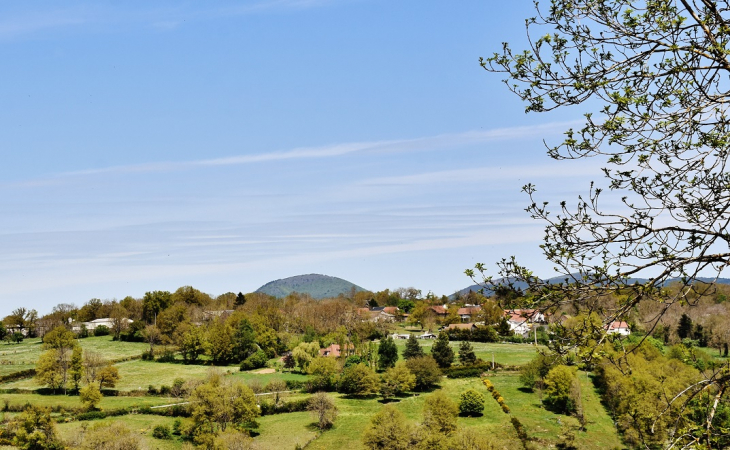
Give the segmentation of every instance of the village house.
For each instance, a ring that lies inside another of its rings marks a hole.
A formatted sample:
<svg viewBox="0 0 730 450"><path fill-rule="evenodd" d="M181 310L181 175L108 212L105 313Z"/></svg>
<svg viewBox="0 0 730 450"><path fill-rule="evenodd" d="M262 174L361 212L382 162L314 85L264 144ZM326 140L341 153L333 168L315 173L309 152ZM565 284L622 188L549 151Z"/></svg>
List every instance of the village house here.
<svg viewBox="0 0 730 450"><path fill-rule="evenodd" d="M618 334L624 336L630 335L630 329L626 321L614 321L606 326L607 332L609 334Z"/></svg>
<svg viewBox="0 0 730 450"><path fill-rule="evenodd" d="M341 348L339 344L331 344L329 347L323 348L319 350L320 356L325 357L341 357ZM347 346L351 349L353 348L352 345Z"/></svg>
<svg viewBox="0 0 730 450"><path fill-rule="evenodd" d="M466 323L471 322L476 315L481 311L481 306L477 305L466 305L458 309L457 313L461 319L462 323Z"/></svg>
<svg viewBox="0 0 730 450"><path fill-rule="evenodd" d="M472 331L476 329L477 325L474 323L459 323L457 324L451 324L442 328L442 330L448 331L453 330L467 330Z"/></svg>

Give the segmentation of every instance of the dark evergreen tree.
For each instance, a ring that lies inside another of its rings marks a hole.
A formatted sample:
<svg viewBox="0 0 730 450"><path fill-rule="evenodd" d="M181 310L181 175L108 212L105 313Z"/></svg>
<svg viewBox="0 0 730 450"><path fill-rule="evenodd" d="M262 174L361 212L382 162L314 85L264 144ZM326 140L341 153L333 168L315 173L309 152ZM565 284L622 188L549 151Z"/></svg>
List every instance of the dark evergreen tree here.
<svg viewBox="0 0 730 450"><path fill-rule="evenodd" d="M244 318L240 321L239 325L234 334L234 353L236 362L241 362L256 352L259 348L256 342L256 333L253 327L248 320Z"/></svg>
<svg viewBox="0 0 730 450"><path fill-rule="evenodd" d="M470 365L475 363L477 358L473 349L472 345L467 341L462 341L459 348L459 360L462 365Z"/></svg>
<svg viewBox="0 0 730 450"><path fill-rule="evenodd" d="M387 337L381 341L378 350L379 362L378 362L380 369L386 369L394 366L398 359L398 351L395 343L391 337Z"/></svg>
<svg viewBox="0 0 730 450"><path fill-rule="evenodd" d="M454 353L449 344L448 334L441 332L431 351L432 356L441 368L446 368L450 367L454 360Z"/></svg>
<svg viewBox="0 0 730 450"><path fill-rule="evenodd" d="M507 319L506 318L502 318L502 320L499 324L497 331L500 336L509 336L513 334L512 330Z"/></svg>
<svg viewBox="0 0 730 450"><path fill-rule="evenodd" d="M367 306L370 308L378 307L379 306L377 301L373 298L372 297L369 301L368 299Z"/></svg>
<svg viewBox="0 0 730 450"><path fill-rule="evenodd" d="M411 358L417 357L424 356L424 352L419 343L415 335L412 333L406 343L403 353L403 358L407 360Z"/></svg>
<svg viewBox="0 0 730 450"><path fill-rule="evenodd" d="M693 326L692 320L687 314L683 314L680 318L678 326L677 331L678 336L682 339L689 337L691 337Z"/></svg>
<svg viewBox="0 0 730 450"><path fill-rule="evenodd" d="M245 304L246 300L245 295L244 295L240 292L236 295L235 306L242 306Z"/></svg>

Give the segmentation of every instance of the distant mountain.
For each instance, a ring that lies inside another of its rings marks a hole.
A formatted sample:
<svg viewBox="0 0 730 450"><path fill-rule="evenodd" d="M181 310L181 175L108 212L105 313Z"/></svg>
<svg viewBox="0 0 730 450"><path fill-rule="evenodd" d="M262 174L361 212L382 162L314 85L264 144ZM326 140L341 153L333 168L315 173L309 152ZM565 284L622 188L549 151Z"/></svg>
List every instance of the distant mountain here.
<svg viewBox="0 0 730 450"><path fill-rule="evenodd" d="M341 294L349 295L353 288L357 291L366 291L363 288L343 279L326 275L314 274L302 275L272 281L258 288L255 292L263 293L277 297L284 297L293 292L307 294L316 299L335 297Z"/></svg>
<svg viewBox="0 0 730 450"><path fill-rule="evenodd" d="M483 287L479 285L473 285L456 292L449 297L450 300L453 300L457 294L461 296L465 295L469 292L479 292ZM730 278L718 278L716 281L714 278L700 277L695 278L702 282L709 283L714 281L719 284L726 284L730 285ZM630 278L627 282L627 284L646 283L649 279L639 278ZM563 282L566 277L564 276L558 276L547 280L548 283L556 283ZM512 284L517 289L524 290L528 287L527 283L519 281ZM663 285L665 286L681 280L678 278L673 278L666 281ZM507 279L499 279L494 281L497 285L502 282L507 285ZM488 297L493 293L489 289L485 293Z"/></svg>

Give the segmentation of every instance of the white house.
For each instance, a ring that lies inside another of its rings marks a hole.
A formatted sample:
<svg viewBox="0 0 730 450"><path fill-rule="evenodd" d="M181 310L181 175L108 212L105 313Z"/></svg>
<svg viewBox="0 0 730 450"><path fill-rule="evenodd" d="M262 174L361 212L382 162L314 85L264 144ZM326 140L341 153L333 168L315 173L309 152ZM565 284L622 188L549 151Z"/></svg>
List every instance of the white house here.
<svg viewBox="0 0 730 450"><path fill-rule="evenodd" d="M86 329L90 332L93 332L97 327L101 326L105 326L111 330L113 327L114 319L110 318L100 318L87 322L83 322L72 327L73 331L77 332L81 330L81 325L85 325ZM126 324L130 324L134 321L126 318L121 320L128 322Z"/></svg>
<svg viewBox="0 0 730 450"><path fill-rule="evenodd" d="M608 334L618 334L623 336L627 336L631 334L628 324L624 321L615 321L607 325L606 329Z"/></svg>
<svg viewBox="0 0 730 450"><path fill-rule="evenodd" d="M512 315L509 320L508 318L508 323L512 332L515 334L518 334L524 337L528 336L531 330L531 326L527 318L516 315Z"/></svg>

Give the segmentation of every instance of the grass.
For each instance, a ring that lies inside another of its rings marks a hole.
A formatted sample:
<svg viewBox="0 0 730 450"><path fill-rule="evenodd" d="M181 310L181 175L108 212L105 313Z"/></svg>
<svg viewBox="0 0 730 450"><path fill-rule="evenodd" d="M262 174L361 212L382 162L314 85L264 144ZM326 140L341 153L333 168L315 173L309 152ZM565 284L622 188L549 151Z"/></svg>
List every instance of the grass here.
<svg viewBox="0 0 730 450"><path fill-rule="evenodd" d="M176 436L169 440L163 440L152 437L152 431L155 426L160 425L168 425L171 429L175 419L166 417L153 415L128 415L123 417L109 418L92 421L61 423L57 427L60 436L63 440L67 440L76 434L84 427L89 427L105 425L114 422L121 422L138 435L145 448L151 449L168 450L180 449L182 446L182 441Z"/></svg>
<svg viewBox="0 0 730 450"><path fill-rule="evenodd" d="M8 344L0 345L0 376L8 375L17 372L34 368L35 364L43 350L41 341L38 337L31 339L25 339L21 344ZM138 356L148 349L149 345L145 343L123 342L112 341L111 335L101 337L91 337L77 340L84 350L96 351L109 360L115 360Z"/></svg>
<svg viewBox="0 0 730 450"><path fill-rule="evenodd" d="M12 405L22 405L29 404L46 407L61 407L65 409L72 409L80 407L81 403L78 396L52 395L28 394L0 394L0 401L3 405L6 400ZM153 406L174 403L180 400L163 397L114 397L108 396L103 398L99 406L103 409L115 409L136 406L140 407L147 406Z"/></svg>
<svg viewBox="0 0 730 450"><path fill-rule="evenodd" d="M527 363L535 356L536 350L545 348L541 346L536 348L533 344L525 344L481 343L473 342L471 343L477 357L491 362L493 354L495 362L505 365L514 366L519 366ZM436 341L434 340L418 340L425 353L430 354L431 348ZM395 342L401 356L407 340L399 339ZM450 342L450 345L454 351L454 355L458 358L458 348L461 342Z"/></svg>

